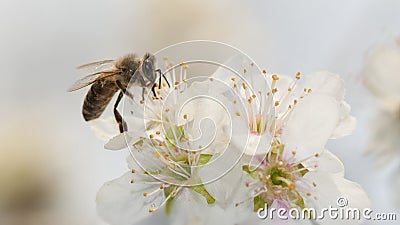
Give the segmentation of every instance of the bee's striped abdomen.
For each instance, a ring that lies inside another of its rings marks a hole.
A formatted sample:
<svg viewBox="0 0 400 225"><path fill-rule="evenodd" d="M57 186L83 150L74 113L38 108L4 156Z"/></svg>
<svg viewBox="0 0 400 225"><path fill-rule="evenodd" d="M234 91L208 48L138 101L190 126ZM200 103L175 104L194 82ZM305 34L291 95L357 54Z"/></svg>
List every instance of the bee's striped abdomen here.
<svg viewBox="0 0 400 225"><path fill-rule="evenodd" d="M98 81L93 84L89 90L86 96L83 104L82 113L85 121L89 121L97 118L101 116L107 106L115 94L119 89L115 82L111 81L104 80L102 81Z"/></svg>

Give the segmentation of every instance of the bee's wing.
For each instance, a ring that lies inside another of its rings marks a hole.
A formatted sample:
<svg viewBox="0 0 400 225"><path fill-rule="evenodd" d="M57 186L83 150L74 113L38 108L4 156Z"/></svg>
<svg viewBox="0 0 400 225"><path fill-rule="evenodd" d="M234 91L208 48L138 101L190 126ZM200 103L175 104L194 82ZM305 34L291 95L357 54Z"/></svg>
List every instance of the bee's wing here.
<svg viewBox="0 0 400 225"><path fill-rule="evenodd" d="M85 69L90 71L94 73L94 72L98 72L102 71L115 69L115 68L114 64L115 60L101 60L103 61L99 61L86 64L82 65L76 68L79 69Z"/></svg>
<svg viewBox="0 0 400 225"><path fill-rule="evenodd" d="M106 71L94 73L86 76L76 81L67 91L67 92L71 92L82 88L87 86L97 81L98 80L113 76L120 74L120 71L116 70L112 71Z"/></svg>

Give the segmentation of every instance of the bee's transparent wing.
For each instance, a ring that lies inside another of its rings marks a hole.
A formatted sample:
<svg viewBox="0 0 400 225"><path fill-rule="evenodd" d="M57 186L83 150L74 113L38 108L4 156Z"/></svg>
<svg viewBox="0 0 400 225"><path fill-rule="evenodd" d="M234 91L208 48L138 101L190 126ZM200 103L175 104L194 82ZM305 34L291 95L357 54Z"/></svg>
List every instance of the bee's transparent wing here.
<svg viewBox="0 0 400 225"><path fill-rule="evenodd" d="M120 73L118 70L115 70L111 71L106 71L94 73L86 76L76 81L67 91L70 92L80 89L89 85L97 81L98 80L117 75Z"/></svg>
<svg viewBox="0 0 400 225"><path fill-rule="evenodd" d="M103 61L99 61L86 64L82 65L76 68L79 69L83 69L88 70L93 73L98 72L109 70L109 71L115 69L115 68L114 64L115 60L101 60Z"/></svg>

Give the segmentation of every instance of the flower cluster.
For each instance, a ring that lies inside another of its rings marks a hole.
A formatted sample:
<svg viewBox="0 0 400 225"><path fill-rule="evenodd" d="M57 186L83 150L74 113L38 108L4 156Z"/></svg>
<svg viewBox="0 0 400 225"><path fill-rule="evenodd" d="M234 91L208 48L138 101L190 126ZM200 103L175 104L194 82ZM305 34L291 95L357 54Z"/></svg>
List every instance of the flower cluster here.
<svg viewBox="0 0 400 225"><path fill-rule="evenodd" d="M351 108L344 100L344 85L339 76L328 72L320 72L303 77L298 73L291 77L259 71L254 63L233 57L229 64L242 68L232 73L218 69L208 77L190 77L190 65L183 63L169 66L170 70L166 74L172 85L162 85L158 92L158 98L149 98L144 102L138 102L133 99L125 101L125 119L129 128L124 133L110 137L111 132L105 133L103 127L115 127L106 121L93 121L93 128L100 136L109 138L106 149L119 150L127 147L131 150L127 158L129 171L119 178L105 183L98 193L97 200L98 211L101 217L111 224L134 224L155 212L164 211L169 217L172 224L246 224L256 218L255 212L266 205L270 207L275 206L286 209L312 207L318 209L336 204L337 198L343 196L350 200L347 207L364 208L370 204L367 195L359 185L344 178L344 167L340 160L331 152L325 148L327 141L351 134L355 126L355 120L349 113Z"/></svg>
<svg viewBox="0 0 400 225"><path fill-rule="evenodd" d="M371 136L368 145L367 152L373 155L377 156L380 165L384 165L396 158L400 152L398 151L400 131L400 50L400 39L392 38L370 49L365 59L365 64L362 73L363 80L365 85L368 89L379 101L379 112L375 119L371 122Z"/></svg>

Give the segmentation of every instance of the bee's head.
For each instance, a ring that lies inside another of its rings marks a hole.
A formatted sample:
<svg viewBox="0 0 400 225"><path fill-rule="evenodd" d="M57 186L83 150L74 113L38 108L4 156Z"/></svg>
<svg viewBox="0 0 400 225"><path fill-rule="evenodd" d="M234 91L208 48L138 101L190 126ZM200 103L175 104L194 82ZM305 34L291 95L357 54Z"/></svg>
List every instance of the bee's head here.
<svg viewBox="0 0 400 225"><path fill-rule="evenodd" d="M150 55L150 53L146 53L144 57L143 56L142 70L143 74L146 78L148 80L153 84L156 80L155 67L155 60L154 56Z"/></svg>

